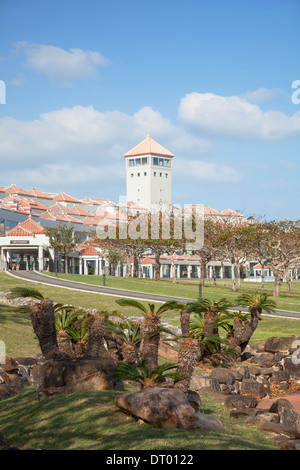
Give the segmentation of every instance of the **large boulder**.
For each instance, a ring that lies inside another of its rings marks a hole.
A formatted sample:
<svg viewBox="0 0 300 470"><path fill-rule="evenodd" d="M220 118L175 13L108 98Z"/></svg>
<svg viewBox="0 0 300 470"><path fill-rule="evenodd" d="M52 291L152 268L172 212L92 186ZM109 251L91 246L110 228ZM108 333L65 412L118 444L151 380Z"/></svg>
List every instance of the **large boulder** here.
<svg viewBox="0 0 300 470"><path fill-rule="evenodd" d="M286 337L271 337L267 339L264 346L264 350L268 352L275 353L281 351L285 351L289 349L296 338L296 336L290 336Z"/></svg>
<svg viewBox="0 0 300 470"><path fill-rule="evenodd" d="M199 413L191 406L184 392L178 389L168 388L153 388L142 390L137 392L122 394L116 397L116 405L121 409L136 417L141 419L155 427L164 428L176 428L189 429L203 431L211 431L219 433L226 432L220 420L212 416Z"/></svg>
<svg viewBox="0 0 300 470"><path fill-rule="evenodd" d="M278 413L280 422L285 425L295 426L300 433L300 415L294 407L290 402L290 401L286 399L280 398L273 403L270 408L270 413Z"/></svg>
<svg viewBox="0 0 300 470"><path fill-rule="evenodd" d="M109 358L97 357L83 357L77 358L54 360L47 361L43 364L35 365L32 370L33 380L34 385L40 399L63 394L81 391L85 391L109 389L114 389L120 386L112 382L107 381L106 377L112 368L116 366L115 361Z"/></svg>

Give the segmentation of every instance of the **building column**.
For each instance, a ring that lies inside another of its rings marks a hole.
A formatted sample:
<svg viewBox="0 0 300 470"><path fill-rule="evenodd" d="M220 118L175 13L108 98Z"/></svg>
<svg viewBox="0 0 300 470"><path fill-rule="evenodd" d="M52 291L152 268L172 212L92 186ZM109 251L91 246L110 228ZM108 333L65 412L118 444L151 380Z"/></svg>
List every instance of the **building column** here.
<svg viewBox="0 0 300 470"><path fill-rule="evenodd" d="M188 265L187 268L187 276L189 280L191 277L192 266L190 265Z"/></svg>
<svg viewBox="0 0 300 470"><path fill-rule="evenodd" d="M83 263L83 259L81 258L79 258L79 273L80 275L84 274L82 273Z"/></svg>
<svg viewBox="0 0 300 470"><path fill-rule="evenodd" d="M40 246L38 248L38 261L39 271L43 271L44 267L44 257L43 248L44 247Z"/></svg>

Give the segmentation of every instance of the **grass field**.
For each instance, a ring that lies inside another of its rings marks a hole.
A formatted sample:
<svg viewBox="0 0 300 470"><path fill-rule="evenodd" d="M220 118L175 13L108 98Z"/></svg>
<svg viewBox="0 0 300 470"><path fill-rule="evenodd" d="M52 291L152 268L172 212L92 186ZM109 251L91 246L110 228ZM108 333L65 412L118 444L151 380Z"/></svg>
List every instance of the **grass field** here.
<svg viewBox="0 0 300 470"><path fill-rule="evenodd" d="M202 297L205 297L217 300L225 296L234 301L240 293L260 291L268 293L277 303L277 308L289 311L300 312L300 281L294 281L292 285L292 293L286 293L286 284L283 284L280 298L276 298L272 297L273 291L273 282L266 282L262 291L259 283L253 282L242 282L241 287L237 289L237 292L232 292L231 285L231 281L228 279L224 287L221 281L217 281L217 285L210 283L202 288ZM199 294L199 280L180 280L174 283L170 280L160 280L159 282L149 279L144 279L110 276L106 276L106 286L139 292L158 294L186 298L197 299ZM102 276L71 274L58 273L58 278L96 285L103 286L103 281ZM54 273L45 273L50 276L54 276Z"/></svg>
<svg viewBox="0 0 300 470"><path fill-rule="evenodd" d="M267 435L245 421L231 418L226 410L208 394L201 395L202 405L201 412L221 418L226 434L205 433L175 429L156 429L146 424L141 424L118 410L114 404L115 397L118 392L110 391L75 393L38 402L34 387L28 387L20 393L10 398L0 401L0 431L6 439L10 447L15 446L22 449L33 447L52 450L166 450L276 450L276 445L267 439ZM34 356L41 351L32 328L29 314L21 313L17 307L9 304L0 304L0 339L6 344L6 354L11 357ZM113 297L78 292L26 282L11 277L4 273L0 273L0 291L8 291L15 286L33 286L54 301L111 311L116 310L129 315L138 315L138 311L132 309L120 310ZM250 342L259 342L271 336L287 336L293 334L299 334L300 326L299 320L264 317ZM175 312L165 313L162 320L179 326L179 315ZM163 280L164 286L148 285L148 288L156 289L165 288L171 293L175 287ZM196 285L180 283L179 287L188 292L196 289ZM207 293L212 292L220 287L207 286ZM133 280L139 288L144 284L138 280ZM117 279L109 278L109 282L123 282ZM216 291L217 296L223 294ZM90 282L92 276L87 276Z"/></svg>
<svg viewBox="0 0 300 470"><path fill-rule="evenodd" d="M15 446L21 449L36 447L46 450L160 450L168 451L173 450L272 450L276 449L276 445L266 438L268 436L244 421L230 418L229 413L225 410L208 394L202 394L202 413L209 414L217 417L221 420L226 432L221 434L209 432L189 431L178 429L158 429L139 422L121 412L114 404L114 399L119 392L110 391L92 392L82 392L49 399L38 402L35 392L32 387L28 387L19 394L7 399L0 401L0 428L10 447Z"/></svg>

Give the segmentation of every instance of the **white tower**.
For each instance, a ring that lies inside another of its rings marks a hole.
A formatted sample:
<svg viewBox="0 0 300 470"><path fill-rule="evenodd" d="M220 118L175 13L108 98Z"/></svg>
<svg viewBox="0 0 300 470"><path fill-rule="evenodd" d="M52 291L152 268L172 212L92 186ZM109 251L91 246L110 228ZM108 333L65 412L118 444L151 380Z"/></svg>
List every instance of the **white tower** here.
<svg viewBox="0 0 300 470"><path fill-rule="evenodd" d="M144 140L124 155L126 162L126 174L127 196L127 202L133 201L139 205L146 207L149 210L157 205L162 206L172 206L172 158L175 156L155 141L148 135Z"/></svg>

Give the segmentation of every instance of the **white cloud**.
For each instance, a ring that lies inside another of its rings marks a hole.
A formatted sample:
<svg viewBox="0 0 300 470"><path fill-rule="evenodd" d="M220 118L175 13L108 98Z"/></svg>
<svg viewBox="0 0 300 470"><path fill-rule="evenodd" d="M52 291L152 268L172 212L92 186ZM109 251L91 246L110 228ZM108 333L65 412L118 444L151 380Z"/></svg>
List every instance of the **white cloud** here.
<svg viewBox="0 0 300 470"><path fill-rule="evenodd" d="M190 160L176 159L176 162L174 159L174 168L175 174L180 175L180 179L192 182L193 181L208 183L236 183L241 180L241 176L238 171L234 168L226 165L218 165L214 163L207 162L196 160Z"/></svg>
<svg viewBox="0 0 300 470"><path fill-rule="evenodd" d="M22 41L14 44L18 51L23 52L26 58L25 65L31 68L38 73L44 75L58 83L68 83L73 80L90 78L94 76L98 68L106 65L110 63L100 52L89 51L76 48L72 48L68 51L61 48L50 45L34 44L26 41Z"/></svg>
<svg viewBox="0 0 300 470"><path fill-rule="evenodd" d="M12 182L25 187L33 185L43 190L61 191L64 187L79 186L85 194L90 194L92 187L97 188L97 193L107 195L106 189L117 182L125 184L125 164L123 155L143 139L149 132L152 137L178 157L184 159L194 159L206 155L210 148L208 141L196 137L172 123L151 107L144 107L132 115L116 111L97 112L92 106L76 106L72 108L65 108L43 114L38 119L31 121L24 121L8 117L0 119L0 156L2 185L8 185Z"/></svg>
<svg viewBox="0 0 300 470"><path fill-rule="evenodd" d="M249 91L241 95L240 97L245 100L252 103L258 103L267 101L271 100L279 94L283 93L282 92L281 90L277 88L269 89L262 87L256 90L252 91Z"/></svg>
<svg viewBox="0 0 300 470"><path fill-rule="evenodd" d="M211 93L202 94L194 92L182 97L179 108L179 117L188 126L205 134L236 139L262 140L271 141L281 140L289 137L300 136L300 113L299 111L290 117L283 112L275 111L267 111L263 112L258 105L249 102L245 99L237 96L225 97L215 95Z"/></svg>

